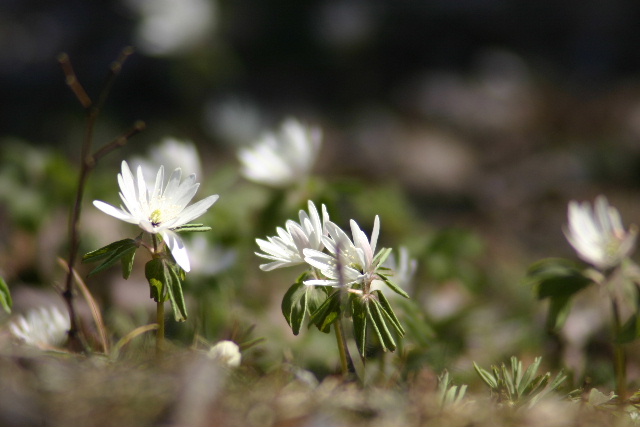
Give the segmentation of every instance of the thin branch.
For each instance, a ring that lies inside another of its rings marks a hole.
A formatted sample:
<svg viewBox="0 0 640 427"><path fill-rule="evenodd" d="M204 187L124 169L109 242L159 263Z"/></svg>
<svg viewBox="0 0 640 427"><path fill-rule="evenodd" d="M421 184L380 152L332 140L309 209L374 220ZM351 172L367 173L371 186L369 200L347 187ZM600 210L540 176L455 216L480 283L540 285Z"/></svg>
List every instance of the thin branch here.
<svg viewBox="0 0 640 427"><path fill-rule="evenodd" d="M69 58L68 54L62 53L58 56L58 60L62 68L65 75L66 84L68 85L84 109L88 109L92 105L92 101L83 87L79 82L76 75Z"/></svg>
<svg viewBox="0 0 640 427"><path fill-rule="evenodd" d="M116 138L108 143L104 145L94 153L91 157L91 161L94 165L103 157L108 154L112 151L123 146L127 143L129 139L141 132L146 128L145 122L141 121L137 121L132 128L120 136Z"/></svg>
<svg viewBox="0 0 640 427"><path fill-rule="evenodd" d="M112 85L120 71L124 62L133 52L132 47L126 47L121 53L118 58L111 66L103 87L99 94L97 103L93 104L81 85L78 81L68 56L62 53L58 59L66 77L66 81L69 86L88 113L85 132L81 150L81 165L75 199L69 222L69 252L67 265L69 269L66 279L66 285L62 294L68 309L70 318L69 341L69 347L74 351L87 350L79 334L76 312L73 302L74 294L73 280L74 274L74 267L79 248L79 223L84 192L89 173L95 166L99 159L117 147L125 144L129 138L137 134L144 128L144 124L137 122L133 129L98 150L95 155L91 155L95 124Z"/></svg>

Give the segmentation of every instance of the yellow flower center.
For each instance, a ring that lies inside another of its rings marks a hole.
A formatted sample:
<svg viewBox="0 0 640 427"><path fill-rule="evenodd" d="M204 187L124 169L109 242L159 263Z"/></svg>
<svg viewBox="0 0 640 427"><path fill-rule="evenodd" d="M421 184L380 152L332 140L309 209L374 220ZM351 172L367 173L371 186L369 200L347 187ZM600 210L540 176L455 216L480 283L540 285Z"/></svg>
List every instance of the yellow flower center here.
<svg viewBox="0 0 640 427"><path fill-rule="evenodd" d="M160 209L155 209L150 215L149 219L151 222L153 226L158 226L162 221L162 213Z"/></svg>

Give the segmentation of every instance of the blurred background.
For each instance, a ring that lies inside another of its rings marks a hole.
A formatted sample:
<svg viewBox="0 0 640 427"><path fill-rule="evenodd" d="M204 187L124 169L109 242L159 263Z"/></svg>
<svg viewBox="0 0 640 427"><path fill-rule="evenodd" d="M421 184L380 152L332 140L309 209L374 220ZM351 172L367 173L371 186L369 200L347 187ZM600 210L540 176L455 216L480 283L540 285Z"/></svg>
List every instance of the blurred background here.
<svg viewBox="0 0 640 427"><path fill-rule="evenodd" d="M99 93L109 65L126 45L136 48L114 85L96 130L96 147L108 142L142 119L148 129L100 163L90 181L83 220L85 252L129 235L134 231L99 213L87 202L95 198L116 204L116 174L121 160L148 155L165 136L193 141L201 157L203 185L199 197L215 193L222 197L203 221L215 227L208 244L216 259L228 260L205 279L192 279L193 311L200 322L189 329L212 340L230 336L257 322L256 335L270 337L254 356L262 366L283 358L283 341L319 372L330 371L333 355L313 359L328 338L312 330L293 338L279 310L279 300L297 273L259 271L254 238L270 235L310 199L328 203L333 220L344 226L354 217L369 234L375 213L381 216L384 245L407 246L419 265L412 289L417 305L415 333L407 338L404 367L469 368L471 359L487 366L513 354L543 355L558 366L573 363L578 374L587 356L592 376L598 377L599 342L608 333L598 312L587 315L588 330L576 340L544 332L544 307L520 281L528 265L544 256L576 257L562 234L569 199L590 200L602 192L621 211L625 224L640 221L640 3L634 1L414 0L219 1L215 0L0 0L0 270L15 294L17 310L31 305L62 276L54 257L65 256L66 216L74 193L85 114L66 84L56 56L67 52L82 84L93 99ZM287 116L320 127L324 135L313 186L287 194L244 181L238 173L237 149L255 141L264 131L276 129ZM117 307L126 314L113 321L114 331L150 321L134 307L151 303L139 269L139 288L118 279L119 272L96 277L90 285L104 307ZM579 355L568 361L569 345Z"/></svg>

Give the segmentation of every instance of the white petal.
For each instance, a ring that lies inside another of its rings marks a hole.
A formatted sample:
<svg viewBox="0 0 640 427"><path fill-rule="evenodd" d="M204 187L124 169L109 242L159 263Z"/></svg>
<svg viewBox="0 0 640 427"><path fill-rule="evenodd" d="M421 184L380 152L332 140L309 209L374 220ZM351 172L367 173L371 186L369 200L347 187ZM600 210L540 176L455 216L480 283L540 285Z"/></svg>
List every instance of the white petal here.
<svg viewBox="0 0 640 427"><path fill-rule="evenodd" d="M137 224L138 220L130 215L126 212L113 206L101 201L97 200L93 202L94 206L102 211L107 214L116 218L130 223Z"/></svg>
<svg viewBox="0 0 640 427"><path fill-rule="evenodd" d="M186 272L190 272L190 264L185 246L183 241L178 234L172 231L168 230L162 230L161 234L167 246L170 250L177 264Z"/></svg>

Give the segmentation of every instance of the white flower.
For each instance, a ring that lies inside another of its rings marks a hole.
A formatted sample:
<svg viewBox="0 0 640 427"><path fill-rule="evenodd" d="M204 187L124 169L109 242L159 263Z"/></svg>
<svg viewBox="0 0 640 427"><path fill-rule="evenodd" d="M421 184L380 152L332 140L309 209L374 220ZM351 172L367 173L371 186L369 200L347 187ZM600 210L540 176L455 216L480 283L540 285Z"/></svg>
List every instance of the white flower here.
<svg viewBox="0 0 640 427"><path fill-rule="evenodd" d="M239 347L236 343L228 340L223 340L211 347L207 354L208 357L230 367L238 367L241 362L241 355Z"/></svg>
<svg viewBox="0 0 640 427"><path fill-rule="evenodd" d="M131 163L140 165L143 170L143 174L147 183L154 180L158 169L161 165L167 170L173 170L179 168L199 176L201 175L201 161L196 147L193 142L186 140L181 140L171 137L166 137L158 144L153 147L146 158L136 157L131 159Z"/></svg>
<svg viewBox="0 0 640 427"><path fill-rule="evenodd" d="M93 201L96 207L109 215L129 223L136 224L147 233L160 234L180 267L186 272L190 271L190 265L184 242L174 230L200 216L218 199L219 195L212 195L188 207L186 206L194 196L199 186L195 181L195 175L191 174L181 183L181 168L176 169L171 175L164 190L164 166L160 167L156 177L155 184L152 188L145 183L141 166L137 170L137 179L135 179L127 163L122 161L122 171L118 176L118 181L120 188L120 196L123 203L120 209L101 201Z"/></svg>
<svg viewBox="0 0 640 427"><path fill-rule="evenodd" d="M43 348L56 347L60 346L65 342L70 325L68 317L64 315L54 306L47 308L43 307L28 311L25 316L19 315L17 319L10 323L9 327L12 334L26 343L38 347Z"/></svg>
<svg viewBox="0 0 640 427"><path fill-rule="evenodd" d="M141 19L136 30L136 45L147 54L160 56L178 54L188 52L206 43L216 25L217 13L215 2L204 0L126 0L128 4L141 15Z"/></svg>
<svg viewBox="0 0 640 427"><path fill-rule="evenodd" d="M634 250L637 231L634 226L627 232L623 227L618 210L608 204L607 199L603 196L598 196L595 201L593 210L587 201L580 204L575 201L571 201L568 206L568 227L564 231L566 237L577 252L580 258L602 270L616 266Z"/></svg>
<svg viewBox="0 0 640 427"><path fill-rule="evenodd" d="M314 279L305 281L305 285L336 286L340 285L339 280L343 281L342 285L347 285L355 283L364 283L369 284L378 277L376 273L378 266L374 261L376 248L380 227L379 217L376 215L370 241L354 220L350 220L353 241L335 224L327 221L326 228L330 237L324 237L323 242L330 254L326 254L316 250L308 249L304 251L306 262L321 271L328 279Z"/></svg>
<svg viewBox="0 0 640 427"><path fill-rule="evenodd" d="M268 237L266 241L262 239L256 239L257 244L264 253L255 252L257 256L273 261L259 266L264 271L270 271L282 267L287 267L305 263L303 250L308 249L322 250L323 246L323 238L326 234L325 228L325 224L329 222L329 215L324 204L322 206L322 221L316 207L312 201L308 201L308 214L303 210L299 210L299 224L291 220L286 221L286 230L280 227L276 228L278 236Z"/></svg>
<svg viewBox="0 0 640 427"><path fill-rule="evenodd" d="M292 184L308 176L315 162L321 143L321 129L305 127L294 119L288 119L281 126L280 134L267 133L251 147L240 149L238 153L239 160L242 164L242 173L247 179L276 187L284 187Z"/></svg>

